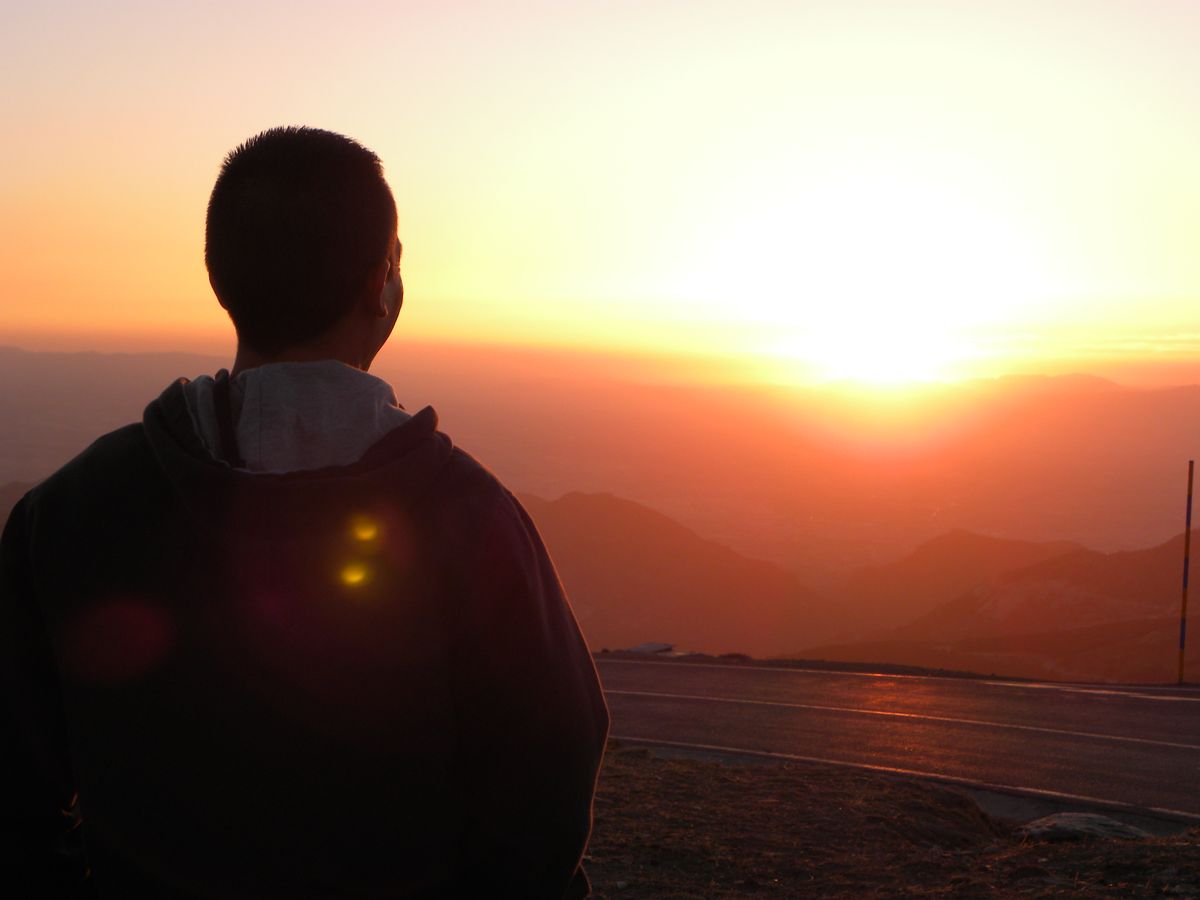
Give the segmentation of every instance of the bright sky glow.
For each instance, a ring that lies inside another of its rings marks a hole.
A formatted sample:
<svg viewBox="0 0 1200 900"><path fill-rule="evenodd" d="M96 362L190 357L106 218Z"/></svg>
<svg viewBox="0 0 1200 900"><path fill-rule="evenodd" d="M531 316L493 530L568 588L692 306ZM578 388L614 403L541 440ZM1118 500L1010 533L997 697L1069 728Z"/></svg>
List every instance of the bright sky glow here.
<svg viewBox="0 0 1200 900"><path fill-rule="evenodd" d="M672 352L721 352L773 359L804 377L885 381L943 377L1010 364L1014 356L1056 357L1101 345L1124 354L1173 352L1200 332L1200 62L1200 4L1190 0L922 0L843 3L586 0L579 2L412 3L48 2L0 13L0 115L0 343L50 344L75 333L102 349L157 342L164 349L229 346L229 326L209 292L201 255L204 206L223 153L254 132L279 123L313 124L352 134L382 155L399 202L408 300L397 335L425 339L574 344Z"/></svg>

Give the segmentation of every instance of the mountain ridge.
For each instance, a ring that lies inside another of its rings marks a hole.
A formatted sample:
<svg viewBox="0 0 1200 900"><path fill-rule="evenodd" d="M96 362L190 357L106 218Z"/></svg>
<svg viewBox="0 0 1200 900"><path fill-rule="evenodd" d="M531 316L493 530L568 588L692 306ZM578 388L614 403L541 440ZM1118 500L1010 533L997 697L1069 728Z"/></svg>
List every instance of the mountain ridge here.
<svg viewBox="0 0 1200 900"><path fill-rule="evenodd" d="M520 496L547 545L583 629L594 650L630 646L653 640L667 641L683 649L715 653L734 651L766 656L785 651L792 636L823 634L829 629L819 596L804 587L791 573L770 562L748 558L723 544L700 537L692 530L650 507L606 493L570 492L553 501L526 494Z"/></svg>
<svg viewBox="0 0 1200 900"><path fill-rule="evenodd" d="M832 593L836 602L858 609L860 622L859 637L880 636L949 602L976 586L1016 569L1082 549L1078 543L1066 541L1038 542L990 536L957 527L928 540L900 559L888 564L866 567L853 573Z"/></svg>

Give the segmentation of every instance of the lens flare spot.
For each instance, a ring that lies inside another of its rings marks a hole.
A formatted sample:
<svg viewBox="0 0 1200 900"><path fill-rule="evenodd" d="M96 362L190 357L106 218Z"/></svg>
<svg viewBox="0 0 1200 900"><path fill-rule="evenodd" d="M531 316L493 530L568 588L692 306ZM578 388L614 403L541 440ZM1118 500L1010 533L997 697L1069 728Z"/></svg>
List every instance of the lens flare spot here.
<svg viewBox="0 0 1200 900"><path fill-rule="evenodd" d="M363 542L368 542L373 541L379 536L380 530L378 523L374 520L365 516L356 516L351 520L350 529L350 533L355 540Z"/></svg>
<svg viewBox="0 0 1200 900"><path fill-rule="evenodd" d="M369 572L367 566L361 563L356 562L345 565L341 570L340 575L340 579L343 584L347 586L353 587L361 585L368 579Z"/></svg>
<svg viewBox="0 0 1200 900"><path fill-rule="evenodd" d="M153 602L136 598L116 598L90 607L74 615L65 623L62 637L67 669L74 678L99 684L113 685L130 682L147 676L167 659L175 642L176 627L165 611Z"/></svg>

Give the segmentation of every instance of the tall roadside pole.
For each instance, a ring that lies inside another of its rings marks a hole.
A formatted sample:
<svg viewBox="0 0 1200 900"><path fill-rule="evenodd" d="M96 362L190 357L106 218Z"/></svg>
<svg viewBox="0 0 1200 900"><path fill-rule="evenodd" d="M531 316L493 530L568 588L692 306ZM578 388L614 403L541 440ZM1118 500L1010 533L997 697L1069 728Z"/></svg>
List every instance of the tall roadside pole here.
<svg viewBox="0 0 1200 900"><path fill-rule="evenodd" d="M1192 501L1194 466L1194 460L1189 460L1188 469L1188 477L1183 575L1178 667L1178 682L1181 686L1184 682L1184 672L1187 616L1188 586Z"/></svg>

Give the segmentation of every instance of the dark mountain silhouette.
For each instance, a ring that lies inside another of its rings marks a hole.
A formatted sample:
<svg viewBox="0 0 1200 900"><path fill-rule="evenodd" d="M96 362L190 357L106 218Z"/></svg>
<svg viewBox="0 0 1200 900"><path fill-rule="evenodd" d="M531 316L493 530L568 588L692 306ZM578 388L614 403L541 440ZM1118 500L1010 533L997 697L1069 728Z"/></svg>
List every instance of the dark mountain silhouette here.
<svg viewBox="0 0 1200 900"><path fill-rule="evenodd" d="M796 645L795 636L827 634L819 599L800 585L794 576L772 563L749 559L724 546L702 538L671 519L640 504L604 494L570 493L553 502L527 495L521 498L535 521L553 557L581 625L593 649L627 647L654 639L674 643L678 648L715 653L737 651L758 655L776 654Z"/></svg>
<svg viewBox="0 0 1200 900"><path fill-rule="evenodd" d="M1003 574L897 629L884 639L810 647L800 655L834 660L879 661L962 669L1003 675L1090 681L1173 681L1176 676L1182 564L1184 535L1146 550L1106 554L1088 550L1078 550ZM1200 649L1194 640L1188 656L1187 678L1200 681Z"/></svg>
<svg viewBox="0 0 1200 900"><path fill-rule="evenodd" d="M834 594L838 606L855 612L852 632L864 637L881 635L924 615L1003 573L1082 549L1072 542L1035 543L991 537L956 529L923 544L907 556L891 564L866 568L853 574Z"/></svg>

